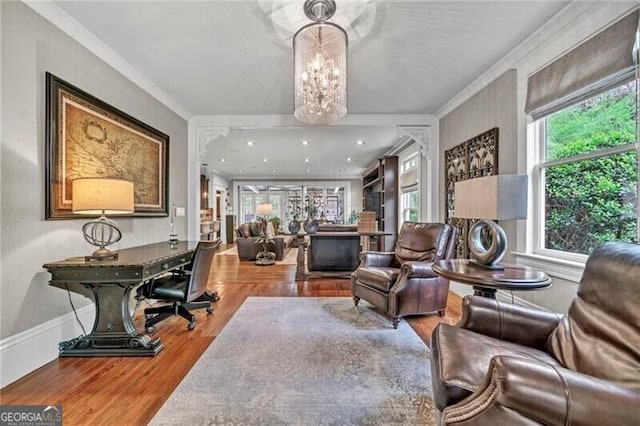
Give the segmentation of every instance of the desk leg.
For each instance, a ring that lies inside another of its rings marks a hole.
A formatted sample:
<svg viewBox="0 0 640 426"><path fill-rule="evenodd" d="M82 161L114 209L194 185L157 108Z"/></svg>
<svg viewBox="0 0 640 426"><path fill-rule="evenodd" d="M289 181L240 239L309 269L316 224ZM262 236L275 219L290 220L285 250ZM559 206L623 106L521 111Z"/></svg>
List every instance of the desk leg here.
<svg viewBox="0 0 640 426"><path fill-rule="evenodd" d="M96 316L92 331L89 335L83 337L60 343L60 356L154 356L162 350L163 346L159 338L152 339L145 334L139 334L133 325L129 310L129 297L133 285L114 283L104 284L84 285L92 291L96 307Z"/></svg>
<svg viewBox="0 0 640 426"><path fill-rule="evenodd" d="M296 235L297 243L297 247L298 251L297 256L297 264L295 278L296 281L307 280L308 278L308 274L306 270L305 261L305 242L304 235Z"/></svg>
<svg viewBox="0 0 640 426"><path fill-rule="evenodd" d="M487 288L485 287L473 286L474 291L474 295L494 299L496 299L496 294L497 290L495 289Z"/></svg>

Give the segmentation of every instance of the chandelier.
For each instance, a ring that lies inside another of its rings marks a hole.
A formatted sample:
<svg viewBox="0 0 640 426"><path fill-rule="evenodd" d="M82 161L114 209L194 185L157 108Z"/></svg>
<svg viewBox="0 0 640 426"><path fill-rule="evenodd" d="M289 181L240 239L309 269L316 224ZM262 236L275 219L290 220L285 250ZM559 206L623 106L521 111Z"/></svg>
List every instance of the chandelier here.
<svg viewBox="0 0 640 426"><path fill-rule="evenodd" d="M306 0L304 4L304 12L307 17L315 22L302 27L294 36L293 41L294 58L295 98L295 116L298 120L312 124L327 124L340 119L347 114L347 48L348 40L346 32L339 26L326 21L332 17L336 8L334 0Z"/></svg>

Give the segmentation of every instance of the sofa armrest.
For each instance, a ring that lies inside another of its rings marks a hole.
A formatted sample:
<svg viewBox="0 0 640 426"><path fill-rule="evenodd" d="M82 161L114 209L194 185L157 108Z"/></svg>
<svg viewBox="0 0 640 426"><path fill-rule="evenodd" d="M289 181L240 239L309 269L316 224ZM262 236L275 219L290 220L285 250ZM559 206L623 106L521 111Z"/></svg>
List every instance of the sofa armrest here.
<svg viewBox="0 0 640 426"><path fill-rule="evenodd" d="M516 305L500 302L494 299L477 296L466 296L463 300L463 316L456 326L474 331L492 337L543 350L549 335L557 326L561 318L558 314L546 311L532 309Z"/></svg>
<svg viewBox="0 0 640 426"><path fill-rule="evenodd" d="M359 267L388 267L392 265L395 259L395 253L391 252L364 251L360 253L360 263Z"/></svg>
<svg viewBox="0 0 640 426"><path fill-rule="evenodd" d="M245 237L239 237L236 241L239 259L242 260L255 260L257 254L260 250L260 246L256 243L256 239L252 237L247 238Z"/></svg>
<svg viewBox="0 0 640 426"><path fill-rule="evenodd" d="M511 356L497 356L491 360L488 372L484 380L475 392L455 405L445 408L442 414L442 423L447 425L461 423L465 425L508 424L529 424L533 421L548 425L585 424L637 425L640 405L640 392L620 385L557 366L554 366L535 360Z"/></svg>
<svg viewBox="0 0 640 426"><path fill-rule="evenodd" d="M438 278L439 276L433 272L432 268L433 262L415 261L409 261L403 263L401 267L401 274L406 276L408 278Z"/></svg>

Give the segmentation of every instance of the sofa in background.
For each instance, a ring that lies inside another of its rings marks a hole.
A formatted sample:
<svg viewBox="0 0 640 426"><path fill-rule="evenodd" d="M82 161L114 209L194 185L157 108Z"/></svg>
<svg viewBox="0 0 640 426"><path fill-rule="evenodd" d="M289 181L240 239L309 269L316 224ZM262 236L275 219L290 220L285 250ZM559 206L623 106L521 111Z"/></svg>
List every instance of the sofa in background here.
<svg viewBox="0 0 640 426"><path fill-rule="evenodd" d="M262 251L262 245L256 244L256 240L261 232L261 223L246 223L239 226L236 232L237 237L236 241L239 259L251 261L255 260L258 253ZM280 234L273 237L274 242L267 245L267 250L276 253L276 261L282 261L296 236L285 234Z"/></svg>

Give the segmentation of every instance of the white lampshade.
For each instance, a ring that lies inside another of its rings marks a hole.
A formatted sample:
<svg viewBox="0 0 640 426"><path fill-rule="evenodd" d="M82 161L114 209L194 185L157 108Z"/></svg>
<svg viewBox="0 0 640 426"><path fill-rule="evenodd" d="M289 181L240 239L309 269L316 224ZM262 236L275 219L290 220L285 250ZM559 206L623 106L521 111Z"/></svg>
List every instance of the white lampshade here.
<svg viewBox="0 0 640 426"><path fill-rule="evenodd" d="M527 215L527 175L493 175L456 182L454 189L454 212L453 216L457 218L502 220L525 219Z"/></svg>
<svg viewBox="0 0 640 426"><path fill-rule="evenodd" d="M119 214L126 214L134 212L134 187L133 182L121 179L105 178L79 178L72 181L72 196L73 200L72 211L76 214L97 215L106 214L110 215Z"/></svg>
<svg viewBox="0 0 640 426"><path fill-rule="evenodd" d="M256 208L256 215L263 216L269 215L273 214L273 205L268 203L263 203L265 204L258 204Z"/></svg>

